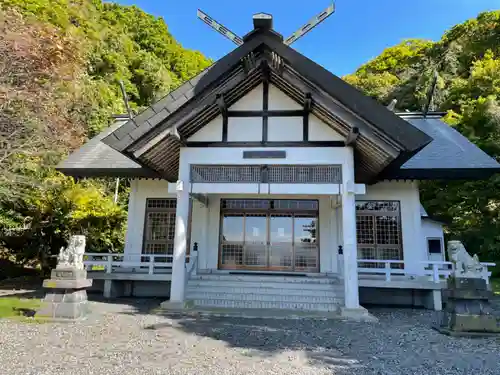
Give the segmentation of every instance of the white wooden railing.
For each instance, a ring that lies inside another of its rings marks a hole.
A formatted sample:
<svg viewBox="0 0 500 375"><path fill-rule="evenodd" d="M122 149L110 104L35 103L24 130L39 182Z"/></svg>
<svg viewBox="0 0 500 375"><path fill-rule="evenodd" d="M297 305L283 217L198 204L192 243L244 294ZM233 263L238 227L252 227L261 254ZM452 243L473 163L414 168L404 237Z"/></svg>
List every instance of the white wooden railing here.
<svg viewBox="0 0 500 375"><path fill-rule="evenodd" d="M446 261L425 261L419 262L422 267L420 273L412 274L405 270L405 263L401 260L385 260L363 259L358 259L358 273L360 276L370 274L381 275L385 276L385 281L389 282L393 280L393 276L426 276L435 283L439 283L453 273L453 263ZM483 267L482 277L488 285L491 273L487 268L497 265L494 263L480 262ZM385 265L382 267L378 266L381 264Z"/></svg>
<svg viewBox="0 0 500 375"><path fill-rule="evenodd" d="M110 273L125 273L129 272L149 274L149 275L160 274L167 274L172 272L172 267L173 255L157 254L136 254L110 253L84 253L84 264L87 271ZM189 255L186 256L190 264L191 261Z"/></svg>

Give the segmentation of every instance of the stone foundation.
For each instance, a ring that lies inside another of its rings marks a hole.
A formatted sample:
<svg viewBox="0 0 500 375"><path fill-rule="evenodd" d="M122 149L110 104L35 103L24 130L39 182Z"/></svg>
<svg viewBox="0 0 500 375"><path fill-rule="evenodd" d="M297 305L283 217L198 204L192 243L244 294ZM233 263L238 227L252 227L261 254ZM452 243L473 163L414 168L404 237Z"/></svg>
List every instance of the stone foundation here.
<svg viewBox="0 0 500 375"><path fill-rule="evenodd" d="M85 318L88 312L88 305L86 288L92 286L92 280L86 279L86 271L82 270L66 269L54 269L51 274L51 279L45 280L43 286L48 289L41 308L36 315L38 317L61 320L75 320Z"/></svg>
<svg viewBox="0 0 500 375"><path fill-rule="evenodd" d="M475 278L452 278L448 280L448 299L445 310L442 313L440 326L435 328L439 331L445 334L457 336L468 336L495 335L500 334L500 315L496 314L488 301L492 293L487 289L486 280Z"/></svg>

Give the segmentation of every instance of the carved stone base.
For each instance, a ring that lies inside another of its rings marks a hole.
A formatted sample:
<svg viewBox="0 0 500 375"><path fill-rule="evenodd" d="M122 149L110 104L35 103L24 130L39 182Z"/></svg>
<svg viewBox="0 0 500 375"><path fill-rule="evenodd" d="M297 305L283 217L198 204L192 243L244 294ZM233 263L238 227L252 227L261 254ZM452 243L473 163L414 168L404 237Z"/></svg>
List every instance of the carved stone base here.
<svg viewBox="0 0 500 375"><path fill-rule="evenodd" d="M86 288L92 285L92 280L86 279L86 272L82 270L64 269L56 269L52 271L51 279L44 281L43 286L48 289L45 299L43 300L41 309L36 314L37 317L59 320L78 320L86 317L88 313L88 304Z"/></svg>
<svg viewBox="0 0 500 375"><path fill-rule="evenodd" d="M435 328L440 332L448 335L461 336L468 336L495 335L500 334L500 315L496 314L490 305L489 300L491 293L487 289L485 280L474 278L453 278L448 281L449 297L445 310L442 312L440 326Z"/></svg>
<svg viewBox="0 0 500 375"><path fill-rule="evenodd" d="M88 312L87 295L85 290L77 290L67 289L65 290L57 290L47 293L45 299L43 300L42 307L36 314L37 317L56 319L67 319L74 320L81 319L87 316Z"/></svg>

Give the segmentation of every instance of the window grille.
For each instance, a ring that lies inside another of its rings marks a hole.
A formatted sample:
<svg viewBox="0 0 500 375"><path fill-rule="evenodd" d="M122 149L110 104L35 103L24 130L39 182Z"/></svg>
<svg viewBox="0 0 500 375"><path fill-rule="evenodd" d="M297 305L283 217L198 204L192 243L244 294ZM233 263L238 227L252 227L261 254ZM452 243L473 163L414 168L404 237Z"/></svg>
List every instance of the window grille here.
<svg viewBox="0 0 500 375"><path fill-rule="evenodd" d="M271 200L263 199L221 199L221 210L243 210L247 211L252 210L264 210L277 211L281 210L292 211L319 211L319 205L318 200L301 200L275 199Z"/></svg>
<svg viewBox="0 0 500 375"><path fill-rule="evenodd" d="M214 183L256 183L260 182L261 166L257 165L231 166L217 165L191 165L191 182Z"/></svg>
<svg viewBox="0 0 500 375"><path fill-rule="evenodd" d="M265 183L316 184L326 184L341 183L341 167L336 165L191 165L191 182L196 183Z"/></svg>
<svg viewBox="0 0 500 375"><path fill-rule="evenodd" d="M268 167L268 179L269 183L297 183L326 184L340 183L341 181L340 174L341 176L341 171L340 166L326 165L273 165Z"/></svg>
<svg viewBox="0 0 500 375"><path fill-rule="evenodd" d="M143 254L161 254L172 255L174 247L176 212L176 199L162 198L151 198L146 200L146 216L144 232L143 250L142 251Z"/></svg>
<svg viewBox="0 0 500 375"><path fill-rule="evenodd" d="M403 260L403 254L401 240L400 201L356 201L356 221L358 252L358 259L391 260ZM368 268L381 268L385 267L384 263L361 263L359 267ZM391 264L391 268L402 268L402 264Z"/></svg>

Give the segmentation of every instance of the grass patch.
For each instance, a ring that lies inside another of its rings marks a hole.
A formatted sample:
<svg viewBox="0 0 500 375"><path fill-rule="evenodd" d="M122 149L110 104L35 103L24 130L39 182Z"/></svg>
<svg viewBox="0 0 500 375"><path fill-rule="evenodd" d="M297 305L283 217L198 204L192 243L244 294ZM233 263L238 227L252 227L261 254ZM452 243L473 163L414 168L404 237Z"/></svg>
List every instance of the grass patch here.
<svg viewBox="0 0 500 375"><path fill-rule="evenodd" d="M0 300L0 318L19 318L24 319L25 315L22 311L26 312L32 310L37 310L40 306L42 302L38 299L24 299L13 297L2 297Z"/></svg>
<svg viewBox="0 0 500 375"><path fill-rule="evenodd" d="M500 278L494 278L496 279L491 279L490 281L493 293L500 296Z"/></svg>

